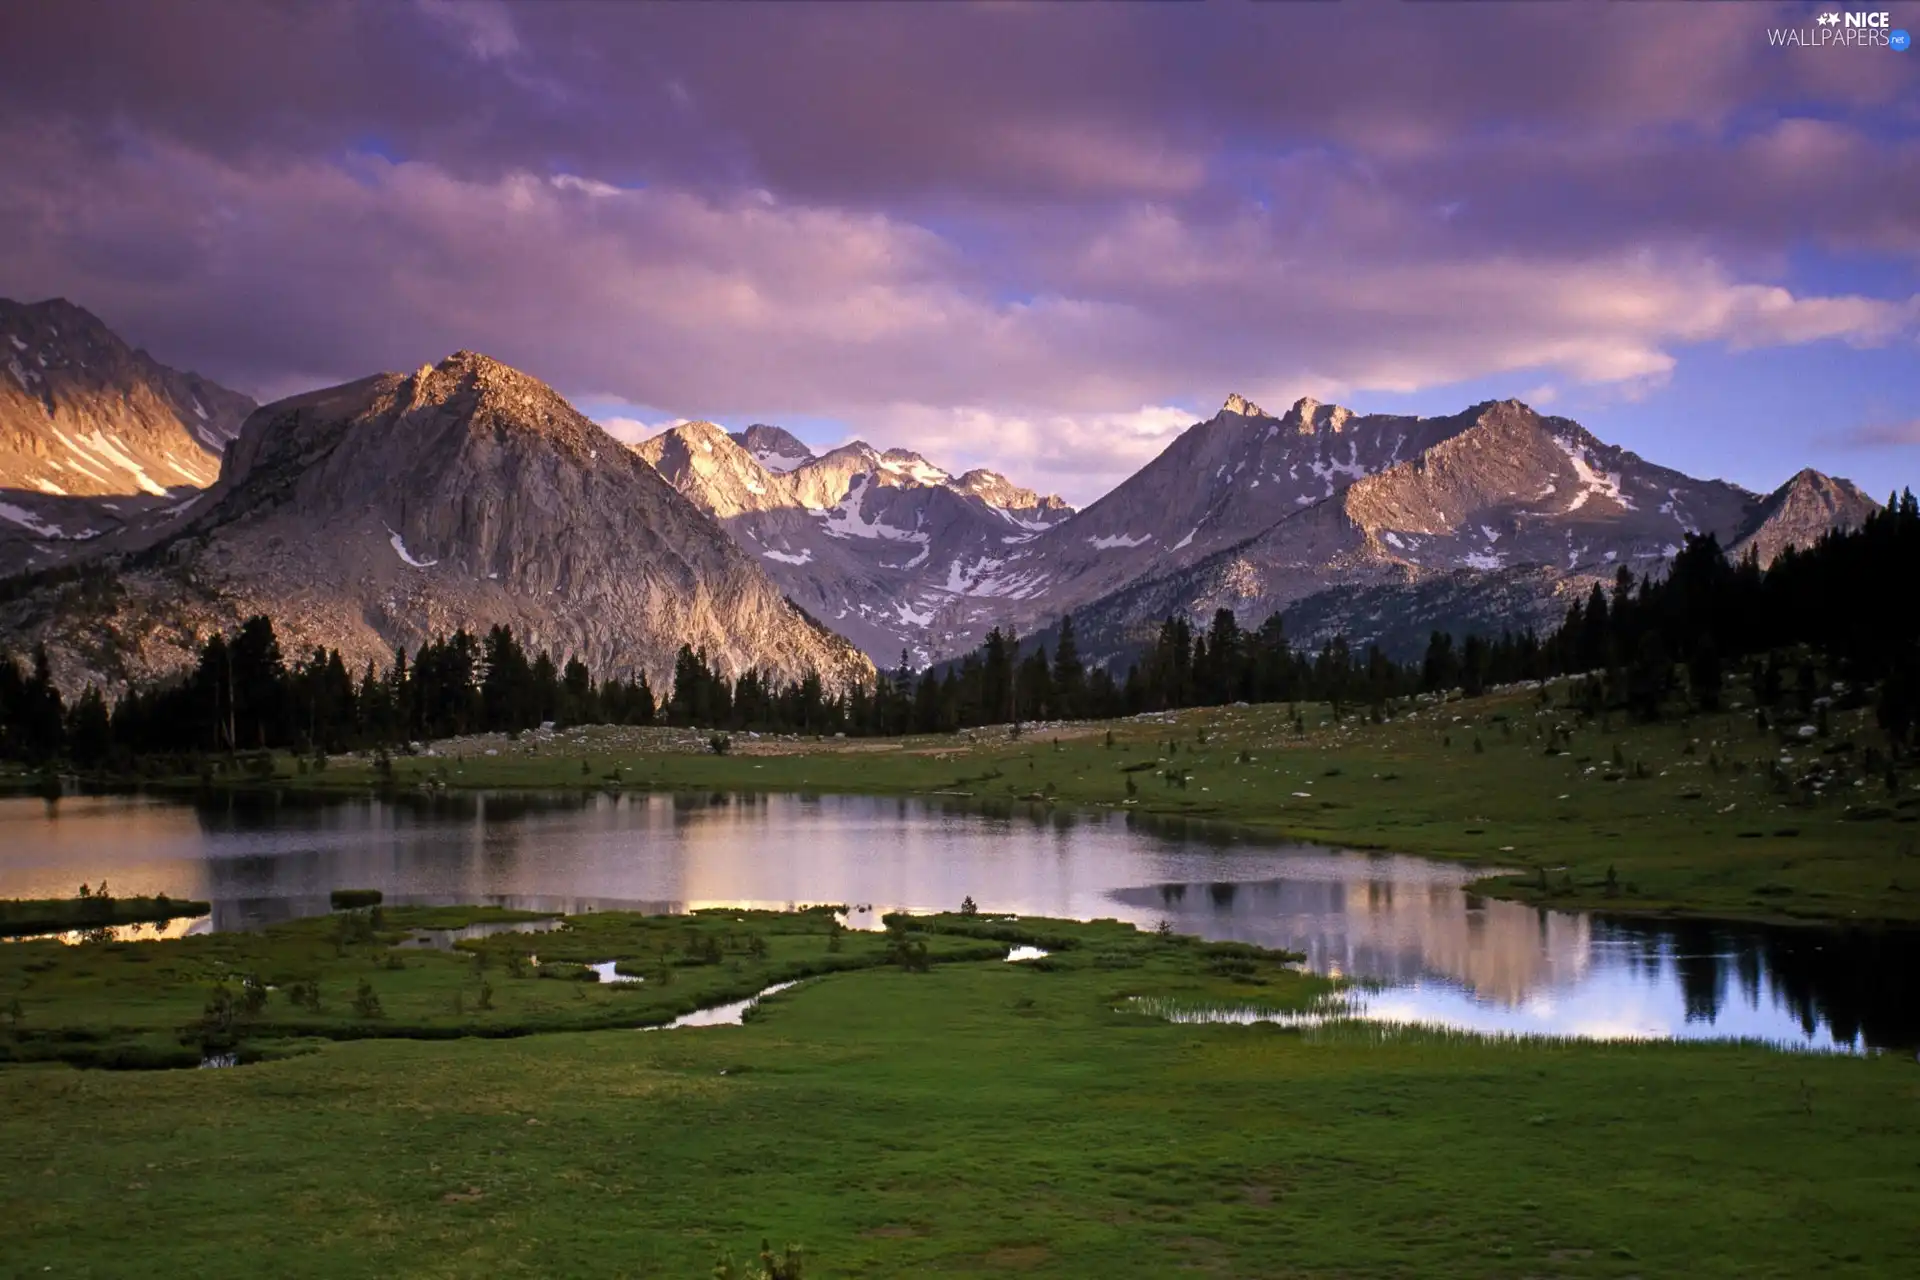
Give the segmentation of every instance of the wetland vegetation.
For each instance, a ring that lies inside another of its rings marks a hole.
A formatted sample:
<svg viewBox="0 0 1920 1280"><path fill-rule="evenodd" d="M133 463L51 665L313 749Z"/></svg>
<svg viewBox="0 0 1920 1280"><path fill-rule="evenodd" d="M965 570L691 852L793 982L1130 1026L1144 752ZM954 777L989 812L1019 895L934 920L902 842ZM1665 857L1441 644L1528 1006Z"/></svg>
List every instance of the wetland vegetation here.
<svg viewBox="0 0 1920 1280"><path fill-rule="evenodd" d="M802 1248L806 1275L1155 1276L1186 1270L1235 1275L1894 1275L1920 1257L1920 1075L1905 1058L1785 1054L1750 1046L1505 1041L1381 1028L1186 1025L1141 1007L1308 1009L1330 989L1273 954L1113 925L952 915L896 921L895 934L835 932L830 911L575 916L559 932L497 935L443 952L394 948L393 939L481 916L386 907L243 934L135 944L22 944L0 949L4 986L23 1006L10 1045L54 1027L155 1044L204 1027L222 987L245 1009L249 974L270 980L244 1039L266 1051L238 1070L89 1072L53 1061L0 1066L0 1208L9 1219L8 1260L26 1274L114 1274L128 1263L195 1275L709 1276L722 1255L753 1258L762 1240ZM802 971L819 975L765 1001L744 1025L639 1036L624 1028ZM572 965L616 957L649 980L616 988L580 980ZM1004 962L1012 944L1046 948L1044 961ZM926 948L930 964L900 963L901 942Z"/></svg>

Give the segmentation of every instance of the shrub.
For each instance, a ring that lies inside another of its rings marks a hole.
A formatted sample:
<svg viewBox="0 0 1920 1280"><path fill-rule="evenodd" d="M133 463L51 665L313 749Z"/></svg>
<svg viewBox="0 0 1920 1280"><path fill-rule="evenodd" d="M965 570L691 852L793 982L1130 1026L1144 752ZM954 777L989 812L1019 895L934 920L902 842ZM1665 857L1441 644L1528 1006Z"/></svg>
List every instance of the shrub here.
<svg viewBox="0 0 1920 1280"><path fill-rule="evenodd" d="M369 982L364 978L359 981L352 1004L355 1016L364 1020L384 1018L384 1010L377 995Z"/></svg>
<svg viewBox="0 0 1920 1280"><path fill-rule="evenodd" d="M383 901L383 892L376 889L335 889L330 894L330 904L333 910L353 910L376 906Z"/></svg>

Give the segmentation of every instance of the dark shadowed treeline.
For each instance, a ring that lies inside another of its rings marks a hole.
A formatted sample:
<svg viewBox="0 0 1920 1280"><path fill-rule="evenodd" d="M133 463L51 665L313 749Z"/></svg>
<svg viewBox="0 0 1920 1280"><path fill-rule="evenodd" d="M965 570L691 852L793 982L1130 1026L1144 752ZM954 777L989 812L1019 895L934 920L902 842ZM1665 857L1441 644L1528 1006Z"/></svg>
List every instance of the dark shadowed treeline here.
<svg viewBox="0 0 1920 1280"><path fill-rule="evenodd" d="M1123 679L1081 660L1071 618L1061 618L1053 653L996 628L980 648L956 663L915 672L906 665L842 692L831 692L815 674L787 684L755 671L729 676L700 652L682 647L665 700L641 679L597 681L580 659L530 653L504 625L478 636L464 630L354 674L331 649L287 660L269 618L253 617L231 636L208 637L193 671L176 681L129 691L112 707L91 687L69 706L54 685L43 648L26 665L0 655L0 758L99 767L145 755L270 750L341 751L480 732L517 732L545 724L667 724L720 730L868 735L947 732L982 725L1113 716L1239 702L1316 702L1377 715L1413 693L1459 688L1472 697L1495 685L1581 673L1575 696L1592 711L1621 707L1650 720L1677 708L1717 709L1730 670L1747 679L1759 704L1806 715L1839 684L1855 700L1873 690L1881 723L1898 745L1908 743L1920 718L1920 507L1909 491L1853 532L1832 532L1808 550L1787 550L1765 571L1753 559L1730 563L1714 538L1690 536L1663 578L1637 578L1623 566L1609 591L1597 586L1550 635L1453 636L1435 632L1420 662L1397 664L1374 646L1359 654L1338 638L1312 654L1291 646L1280 614L1247 631L1223 608L1204 631L1171 617Z"/></svg>

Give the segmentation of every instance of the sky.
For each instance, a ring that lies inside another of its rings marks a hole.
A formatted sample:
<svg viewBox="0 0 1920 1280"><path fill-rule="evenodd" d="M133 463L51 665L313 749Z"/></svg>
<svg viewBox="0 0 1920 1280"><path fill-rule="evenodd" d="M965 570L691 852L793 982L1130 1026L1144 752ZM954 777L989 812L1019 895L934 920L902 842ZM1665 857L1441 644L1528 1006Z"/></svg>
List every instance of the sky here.
<svg viewBox="0 0 1920 1280"><path fill-rule="evenodd" d="M1450 413L1483 399L1518 397L1666 465L1769 490L1805 465L1851 478L1878 497L1920 476L1920 50L1778 43L1839 6L1759 3L1047 3L606 3L601 0L22 0L0 41L0 296L71 298L159 358L266 399L478 349L542 378L629 439L685 418L783 424L819 447L852 438L919 450L953 471L981 464L1084 505L1239 391L1277 413L1302 394L1368 411ZM1888 27L1920 31L1920 3L1890 5Z"/></svg>

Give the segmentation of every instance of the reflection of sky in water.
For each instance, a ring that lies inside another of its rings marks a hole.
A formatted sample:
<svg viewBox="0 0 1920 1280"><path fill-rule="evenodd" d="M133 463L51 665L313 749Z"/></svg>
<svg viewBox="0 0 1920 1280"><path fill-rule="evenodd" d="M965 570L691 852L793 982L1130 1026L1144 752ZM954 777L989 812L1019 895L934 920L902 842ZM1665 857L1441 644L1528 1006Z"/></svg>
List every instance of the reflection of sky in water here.
<svg viewBox="0 0 1920 1280"><path fill-rule="evenodd" d="M164 893L213 901L213 927L231 928L325 910L331 888L378 887L394 902L497 902L560 912L621 905L652 909L835 902L872 907L851 922L871 926L882 911L952 909L971 894L984 910L1171 923L1178 931L1302 950L1314 970L1367 980L1371 1014L1485 1031L1598 1036L1751 1037L1792 1044L1912 1043L1913 998L1898 986L1916 966L1912 938L1865 942L1803 931L1792 936L1694 926L1642 926L1470 897L1461 888L1475 873L1460 865L1150 829L1119 815L988 815L913 799L598 795L582 797L457 796L396 804L364 799L301 806L187 805L117 798L0 799L0 897L61 896L106 877L117 894Z"/></svg>

